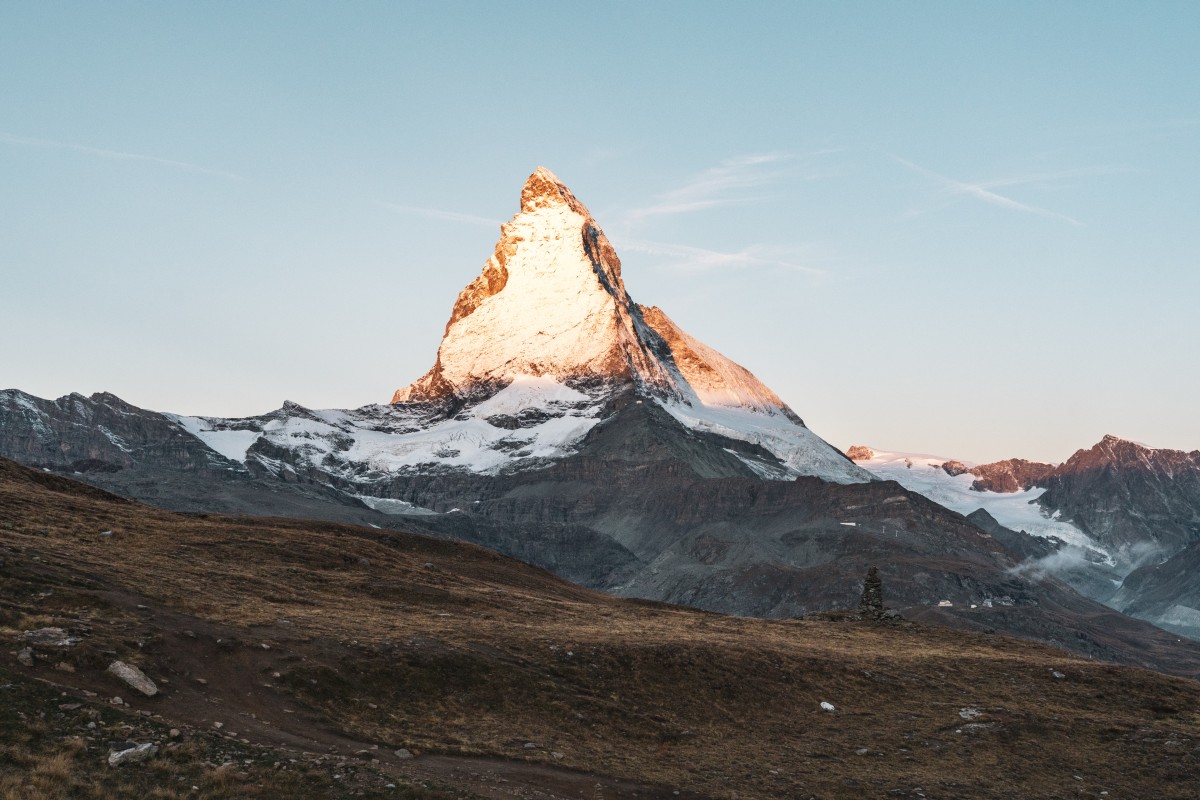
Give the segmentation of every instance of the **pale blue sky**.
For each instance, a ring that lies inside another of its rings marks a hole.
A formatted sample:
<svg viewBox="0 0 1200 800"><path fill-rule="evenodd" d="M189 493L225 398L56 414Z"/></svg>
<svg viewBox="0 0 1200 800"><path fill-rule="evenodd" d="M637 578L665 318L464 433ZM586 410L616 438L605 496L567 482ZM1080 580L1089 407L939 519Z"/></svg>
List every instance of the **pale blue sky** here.
<svg viewBox="0 0 1200 800"><path fill-rule="evenodd" d="M1014 456L1060 461L1109 432L1164 447L1200 448L1200 47L1200 3L435 3L0 3L0 384L45 396L108 390L144 408L214 415L262 414L289 399L316 408L382 402L429 367L456 292L481 269L527 175L540 163L555 171L591 209L617 246L634 299L661 307L693 335L752 369L828 440L983 460Z"/></svg>

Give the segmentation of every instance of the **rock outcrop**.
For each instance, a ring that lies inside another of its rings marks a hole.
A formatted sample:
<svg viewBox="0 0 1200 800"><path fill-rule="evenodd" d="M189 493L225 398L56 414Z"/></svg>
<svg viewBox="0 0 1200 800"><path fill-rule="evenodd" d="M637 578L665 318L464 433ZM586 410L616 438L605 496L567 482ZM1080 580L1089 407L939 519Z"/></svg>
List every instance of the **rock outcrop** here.
<svg viewBox="0 0 1200 800"><path fill-rule="evenodd" d="M861 461L866 461L872 459L875 455L873 450L868 447L860 445L853 445L846 451L846 455L852 460L856 462Z"/></svg>
<svg viewBox="0 0 1200 800"><path fill-rule="evenodd" d="M971 488L977 491L1010 492L1024 491L1040 485L1056 469L1055 465L1014 458L973 467L967 470L976 477Z"/></svg>

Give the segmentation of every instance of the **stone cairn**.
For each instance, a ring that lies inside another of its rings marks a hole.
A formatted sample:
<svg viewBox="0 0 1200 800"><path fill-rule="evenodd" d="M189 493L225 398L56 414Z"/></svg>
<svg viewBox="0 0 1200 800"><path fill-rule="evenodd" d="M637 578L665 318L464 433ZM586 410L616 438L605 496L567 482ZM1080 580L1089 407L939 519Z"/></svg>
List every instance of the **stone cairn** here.
<svg viewBox="0 0 1200 800"><path fill-rule="evenodd" d="M882 582L876 566L872 565L869 569L864 585L859 610L860 614L871 619L882 619L885 615L885 609L882 594Z"/></svg>

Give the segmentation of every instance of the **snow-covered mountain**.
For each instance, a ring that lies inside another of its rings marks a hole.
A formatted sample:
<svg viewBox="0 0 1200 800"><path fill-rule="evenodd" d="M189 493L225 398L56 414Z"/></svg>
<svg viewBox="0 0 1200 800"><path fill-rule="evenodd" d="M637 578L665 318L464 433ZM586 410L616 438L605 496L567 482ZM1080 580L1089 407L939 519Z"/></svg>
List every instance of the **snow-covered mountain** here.
<svg viewBox="0 0 1200 800"><path fill-rule="evenodd" d="M739 441L748 447L718 446L728 454L725 474L787 479L804 474L839 483L866 482L873 478L811 431L781 399L745 369L685 333L658 308L636 305L625 288L618 256L590 213L550 171L539 167L523 186L520 211L504 226L493 254L456 300L433 366L425 376L395 393L391 403L350 410L310 410L293 403L260 418L228 419L171 415L172 421L219 453L254 472L324 474L361 485L365 497L391 476L431 473L499 474L540 468L578 450L588 434L627 403L653 403L665 410L681 427L717 442Z"/></svg>
<svg viewBox="0 0 1200 800"><path fill-rule="evenodd" d="M638 306L626 291L617 254L589 211L553 173L539 166L522 188L520 212L501 227L501 237L479 276L463 289L455 303L433 367L420 379L396 392L392 401L398 414L433 404L454 413L435 435L442 447L418 448L427 462L484 471L541 463L539 459L564 452L606 414L606 405L614 395L630 389L640 400L658 403L685 427L757 444L779 460L777 464L752 458L745 462L763 477L783 478L806 474L841 483L871 480L867 474L809 430L797 414L747 370L685 333L659 308Z"/></svg>
<svg viewBox="0 0 1200 800"><path fill-rule="evenodd" d="M1022 570L1021 558L1058 554L1024 544L1050 540L1009 531L994 519L967 519L927 499L942 479L929 463L927 485L908 490L876 477L815 435L791 409L748 371L684 332L658 308L638 306L625 289L618 257L588 210L548 170L538 169L522 190L520 211L503 226L496 250L455 302L432 370L384 403L350 410L312 410L291 402L268 414L239 420L147 412L106 394L44 400L13 390L0 392L0 454L52 471L74 474L108 490L174 510L299 516L399 528L471 540L605 591L740 614L783 616L858 606L862 576L876 565L891 603L916 618L1000 630L1069 645L1094 657L1140 660L1160 634L1086 599L1043 571ZM1029 529L1035 521L1066 539L1073 523L1082 533L1077 546L1101 564L1115 548L1074 517L1033 518L1028 496L994 497L989 506L1005 523ZM940 501L952 507L978 481L1028 492L1041 467L1012 463L972 477L940 470L950 481Z"/></svg>

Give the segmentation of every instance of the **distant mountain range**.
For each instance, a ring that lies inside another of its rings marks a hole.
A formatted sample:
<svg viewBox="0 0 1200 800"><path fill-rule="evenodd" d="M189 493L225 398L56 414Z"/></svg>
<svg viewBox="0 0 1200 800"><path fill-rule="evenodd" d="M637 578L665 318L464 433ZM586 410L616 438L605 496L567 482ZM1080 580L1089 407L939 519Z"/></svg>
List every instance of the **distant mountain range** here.
<svg viewBox="0 0 1200 800"><path fill-rule="evenodd" d="M800 417L751 373L683 332L659 309L635 304L623 285L618 256L588 211L549 170L537 169L524 186L519 214L503 226L495 252L456 300L432 369L385 404L351 410L311 410L291 402L263 416L235 420L144 411L108 394L43 400L16 390L0 391L0 455L173 510L305 517L407 529L470 540L604 591L736 614L781 617L856 607L868 567L879 566L886 602L911 618L1030 637L1091 656L1188 674L1200 674L1200 648L1089 599L1123 603L1140 616L1157 614L1155 588L1184 578L1176 572L1129 572L1197 541L1196 453L1140 473L1125 456L1077 457L1060 468L1016 462L975 468L943 461L905 464L903 457L853 451L857 464L807 428ZM976 496L992 519L976 513L963 498ZM1065 566L1078 556L1095 564L1082 572ZM1106 441L1111 452L1125 454L1125 443Z"/></svg>
<svg viewBox="0 0 1200 800"><path fill-rule="evenodd" d="M1081 449L1063 464L1056 465L1013 459L976 466L952 459L877 451L858 445L847 451L859 464L881 478L890 479L962 514L985 515L1008 529L1009 544L1031 558L1024 569L1053 572L1089 596L1132 615L1194 638L1200 637L1200 581L1194 568L1200 565L1200 453L1154 448L1109 435L1089 449ZM1013 531L1032 536L1013 536Z"/></svg>

